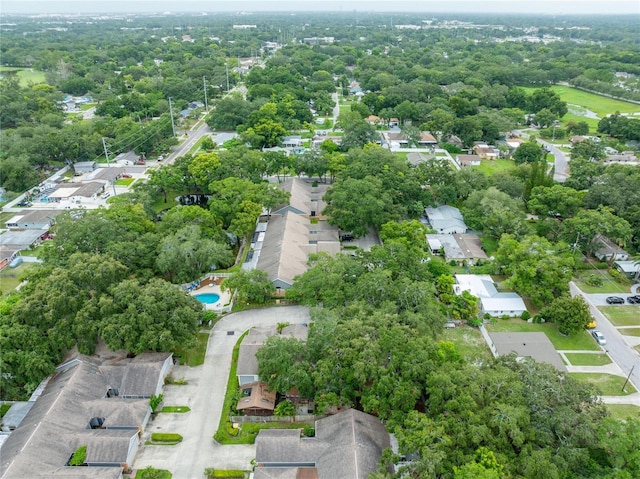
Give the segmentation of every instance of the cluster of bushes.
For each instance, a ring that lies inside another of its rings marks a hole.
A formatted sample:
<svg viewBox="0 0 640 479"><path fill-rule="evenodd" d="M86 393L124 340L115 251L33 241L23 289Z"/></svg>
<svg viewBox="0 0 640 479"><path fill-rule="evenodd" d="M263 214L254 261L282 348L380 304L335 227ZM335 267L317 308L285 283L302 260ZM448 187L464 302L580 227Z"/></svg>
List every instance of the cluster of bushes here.
<svg viewBox="0 0 640 479"><path fill-rule="evenodd" d="M205 474L207 477L207 479L223 478L227 478L244 479L245 477L245 472L241 470L219 470L211 468L205 469Z"/></svg>
<svg viewBox="0 0 640 479"><path fill-rule="evenodd" d="M155 442L168 443L177 443L182 442L183 438L180 434L174 433L151 433L151 441Z"/></svg>
<svg viewBox="0 0 640 479"><path fill-rule="evenodd" d="M74 452L69 461L69 466L80 466L84 465L86 457L87 447L86 445L80 447Z"/></svg>

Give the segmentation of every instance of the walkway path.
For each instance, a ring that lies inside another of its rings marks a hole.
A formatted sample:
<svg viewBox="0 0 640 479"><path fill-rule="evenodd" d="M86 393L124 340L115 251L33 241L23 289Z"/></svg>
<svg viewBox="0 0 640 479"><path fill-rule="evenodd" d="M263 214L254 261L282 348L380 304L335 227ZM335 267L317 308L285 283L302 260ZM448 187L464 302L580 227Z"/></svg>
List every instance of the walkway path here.
<svg viewBox="0 0 640 479"><path fill-rule="evenodd" d="M134 463L136 470L151 466L171 471L174 479L203 479L204 468L211 467L222 469L249 469L251 460L255 458L255 445L222 446L212 439L220 420L230 367L233 348L242 333L254 326L275 326L280 322L309 323L309 308L297 306L284 306L243 311L226 316L217 323L211 332L204 365L196 367L176 367L172 375L178 379L183 377L189 384L182 386L166 386L164 405L189 406L191 411L184 414L159 414L149 425L143 437L143 444L151 432L176 432L184 437L184 441L174 447L160 446L142 446Z"/></svg>

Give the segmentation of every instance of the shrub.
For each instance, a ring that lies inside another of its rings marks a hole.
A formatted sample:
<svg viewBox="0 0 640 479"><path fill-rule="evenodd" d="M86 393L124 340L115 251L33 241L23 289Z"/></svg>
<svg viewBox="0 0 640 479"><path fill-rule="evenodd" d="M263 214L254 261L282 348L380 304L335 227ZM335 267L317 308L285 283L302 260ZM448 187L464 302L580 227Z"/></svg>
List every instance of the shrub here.
<svg viewBox="0 0 640 479"><path fill-rule="evenodd" d="M315 437L315 428L311 426L305 425L302 431L302 432L304 436L309 437Z"/></svg>
<svg viewBox="0 0 640 479"><path fill-rule="evenodd" d="M159 395L152 395L149 401L149 405L154 413L158 407L162 402L163 398L163 394L159 394Z"/></svg>
<svg viewBox="0 0 640 479"><path fill-rule="evenodd" d="M601 277L594 274L590 274L588 278L585 281L586 284L593 287L602 287L603 285L603 281Z"/></svg>
<svg viewBox="0 0 640 479"><path fill-rule="evenodd" d="M618 282L619 281L623 278L622 277L619 271L615 269L609 269L608 272L611 277L616 281Z"/></svg>
<svg viewBox="0 0 640 479"><path fill-rule="evenodd" d="M508 315L504 314L501 317L501 319L505 320L509 320L511 318Z"/></svg>
<svg viewBox="0 0 640 479"><path fill-rule="evenodd" d="M69 461L69 466L81 466L84 464L86 457L86 453L87 447L86 445L78 448L72 455Z"/></svg>
<svg viewBox="0 0 640 479"><path fill-rule="evenodd" d="M168 470L160 469L156 469L151 466L148 466L144 469L138 470L136 474L135 479L172 479L172 474Z"/></svg>
<svg viewBox="0 0 640 479"><path fill-rule="evenodd" d="M475 318L474 318L467 320L467 323L472 326L479 327L483 322L482 318L477 317Z"/></svg>
<svg viewBox="0 0 640 479"><path fill-rule="evenodd" d="M522 320L528 321L531 317L530 313L526 310L522 312L521 317Z"/></svg>
<svg viewBox="0 0 640 479"><path fill-rule="evenodd" d="M151 441L158 442L176 443L180 442L184 439L180 434L174 433L151 433Z"/></svg>
<svg viewBox="0 0 640 479"><path fill-rule="evenodd" d="M294 416L296 411L295 405L289 400L286 400L279 403L276 407L274 411L274 415L282 417L285 416Z"/></svg>

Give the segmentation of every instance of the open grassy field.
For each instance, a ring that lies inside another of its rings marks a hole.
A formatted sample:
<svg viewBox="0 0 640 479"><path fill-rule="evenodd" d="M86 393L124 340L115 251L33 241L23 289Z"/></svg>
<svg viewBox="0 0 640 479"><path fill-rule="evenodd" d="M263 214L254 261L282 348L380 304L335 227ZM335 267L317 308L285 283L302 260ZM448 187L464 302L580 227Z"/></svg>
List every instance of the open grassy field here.
<svg viewBox="0 0 640 479"><path fill-rule="evenodd" d="M574 366L601 366L609 364L612 362L608 355L604 353L593 354L583 353L565 353L565 355L570 362Z"/></svg>
<svg viewBox="0 0 640 479"><path fill-rule="evenodd" d="M597 308L611 321L614 326L640 326L640 306L636 305L613 305L611 306L601 306Z"/></svg>
<svg viewBox="0 0 640 479"><path fill-rule="evenodd" d="M513 160L505 159L498 159L494 160L481 160L481 165L473 167L482 171L487 175L491 175L495 173L506 171L515 168L515 164Z"/></svg>
<svg viewBox="0 0 640 479"><path fill-rule="evenodd" d="M473 328L469 326L461 326L444 330L441 339L444 341L449 341L453 342L458 350L465 359L470 362L489 361L492 356L490 351L480 332L477 328Z"/></svg>
<svg viewBox="0 0 640 479"><path fill-rule="evenodd" d="M587 92L567 86L559 85L550 86L550 89L559 94L562 100L572 105L578 105L594 112L601 118L609 114L617 112L624 113L629 113L640 112L640 105L626 102ZM529 94L537 88L525 88ZM582 116L577 118L584 119Z"/></svg>
<svg viewBox="0 0 640 479"><path fill-rule="evenodd" d="M640 337L640 327L633 327L631 328L618 328L618 330L622 335L629 336Z"/></svg>
<svg viewBox="0 0 640 479"><path fill-rule="evenodd" d="M0 66L0 76L5 72L16 72L15 74L20 80L20 86L27 86L30 82L35 83L45 83L45 73L41 71L25 68L5 66Z"/></svg>
<svg viewBox="0 0 640 479"><path fill-rule="evenodd" d="M595 373L568 373L575 378L582 381L586 381L596 386L604 396L625 396L636 392L636 390L631 383L627 383L623 391L622 387L626 380L625 377L607 374Z"/></svg>
<svg viewBox="0 0 640 479"><path fill-rule="evenodd" d="M22 281L23 275L33 268L37 266L35 263L23 263L15 268L6 268L0 272L0 294L4 295L13 291L18 285Z"/></svg>
<svg viewBox="0 0 640 479"><path fill-rule="evenodd" d="M563 127L570 121L579 122L586 122L589 127L589 134L594 134L597 130L599 119L591 118L570 113L566 113L561 119L560 122L560 126ZM563 141L567 142L569 140L565 137Z"/></svg>
<svg viewBox="0 0 640 479"><path fill-rule="evenodd" d="M549 323L538 324L526 322L520 319L511 319L509 320L497 320L493 323L486 326L486 329L490 332L544 332L552 343L556 350L588 350L598 351L599 347L586 330L572 336L564 336L559 333L556 325Z"/></svg>

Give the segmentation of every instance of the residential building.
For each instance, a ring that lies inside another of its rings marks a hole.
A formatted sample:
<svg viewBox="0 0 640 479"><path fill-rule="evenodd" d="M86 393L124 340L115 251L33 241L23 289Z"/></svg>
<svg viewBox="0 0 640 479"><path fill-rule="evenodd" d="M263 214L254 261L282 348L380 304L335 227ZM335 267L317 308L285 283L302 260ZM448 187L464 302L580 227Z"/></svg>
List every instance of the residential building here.
<svg viewBox="0 0 640 479"><path fill-rule="evenodd" d="M268 416L272 415L275 408L276 398L276 391L270 391L267 384L262 382L258 381L242 385L241 390L241 396L237 404L236 409L249 416Z"/></svg>
<svg viewBox="0 0 640 479"><path fill-rule="evenodd" d="M462 154L458 154L455 158L456 164L457 162L460 167L479 166L481 163L481 158L477 155Z"/></svg>
<svg viewBox="0 0 640 479"><path fill-rule="evenodd" d="M431 133L426 131L422 131L420 135L420 140L419 138L418 144L423 147L427 146L431 146L433 147L437 146L437 140Z"/></svg>
<svg viewBox="0 0 640 479"><path fill-rule="evenodd" d="M455 294L460 295L463 291L467 291L480 299L482 313L495 317L507 316L512 317L521 316L523 312L527 310L523 300L518 294L511 292L507 292L499 293L496 288L490 275L455 274L456 283L453 288Z"/></svg>
<svg viewBox="0 0 640 479"><path fill-rule="evenodd" d="M80 174L89 173L93 171L97 168L97 163L94 161L85 161L83 162L78 162L74 163L73 167L76 174Z"/></svg>
<svg viewBox="0 0 640 479"><path fill-rule="evenodd" d="M614 267L619 271L631 279L640 279L640 261L627 260L629 261L614 261Z"/></svg>
<svg viewBox="0 0 640 479"><path fill-rule="evenodd" d="M593 240L594 250L594 256L596 257L601 261L624 261L629 259L630 254L605 236L599 233Z"/></svg>
<svg viewBox="0 0 640 479"><path fill-rule="evenodd" d="M256 466L253 479L293 478L306 479L367 479L371 473L376 472L382 452L391 446L390 436L382 423L374 416L353 409L349 409L316 421L315 428L315 437L301 437L299 430L265 429L261 430L256 439Z"/></svg>
<svg viewBox="0 0 640 479"><path fill-rule="evenodd" d="M458 208L447 205L443 205L436 208L429 207L425 209L425 215L427 218L432 229L441 234L465 234L468 228L464 222L463 217Z"/></svg>
<svg viewBox="0 0 640 479"><path fill-rule="evenodd" d="M513 353L519 358L529 357L536 361L550 364L560 371L566 372L567 370L559 354L545 333L541 332L531 332L519 333L505 332L501 333L495 332L490 332L489 335L493 343L497 355L507 355Z"/></svg>
<svg viewBox="0 0 640 479"><path fill-rule="evenodd" d="M8 229L13 230L29 229L42 230L41 233L48 231L55 222L55 217L62 212L58 210L32 210L24 210L10 218L5 224Z"/></svg>
<svg viewBox="0 0 640 479"><path fill-rule="evenodd" d="M474 145L472 149L479 158L483 159L494 160L498 158L500 153L498 149L492 146L481 143Z"/></svg>
<svg viewBox="0 0 640 479"><path fill-rule="evenodd" d="M57 368L56 372L42 384L38 396L20 423L1 447L0 477L4 479L72 478L101 479L119 479L132 463L138 448L140 437L150 418L149 397L160 392L165 378L173 363L171 353L145 353L132 358L125 357L102 359L81 355ZM86 446L85 467L68 466L71 455L82 446Z"/></svg>
<svg viewBox="0 0 640 479"><path fill-rule="evenodd" d="M482 247L479 237L474 234L426 234L428 244L432 254L443 254L446 261L455 261L461 264L473 264L480 260L486 260L488 258Z"/></svg>

